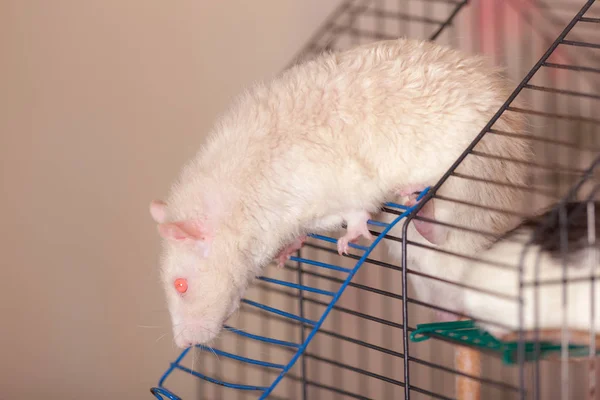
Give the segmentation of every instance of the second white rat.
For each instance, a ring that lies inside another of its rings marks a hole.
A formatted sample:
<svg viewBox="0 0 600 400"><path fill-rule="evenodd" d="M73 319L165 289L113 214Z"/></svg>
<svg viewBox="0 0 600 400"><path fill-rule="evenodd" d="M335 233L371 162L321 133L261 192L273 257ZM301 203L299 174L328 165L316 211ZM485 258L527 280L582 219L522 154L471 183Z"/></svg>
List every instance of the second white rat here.
<svg viewBox="0 0 600 400"><path fill-rule="evenodd" d="M542 330L560 330L564 325L573 332L582 333L586 341L589 337L588 331L593 327L598 334L600 327L600 285L598 277L599 250L596 236L600 231L600 203L572 202L565 205L565 224L561 223L559 211L555 208L522 222L516 229L508 233L477 257L482 261L463 261L466 267L462 282L475 290L465 290L464 311L473 318L484 320L478 325L498 337L519 330L519 266L523 268L522 281L523 285L523 330L532 332L536 327Z"/></svg>

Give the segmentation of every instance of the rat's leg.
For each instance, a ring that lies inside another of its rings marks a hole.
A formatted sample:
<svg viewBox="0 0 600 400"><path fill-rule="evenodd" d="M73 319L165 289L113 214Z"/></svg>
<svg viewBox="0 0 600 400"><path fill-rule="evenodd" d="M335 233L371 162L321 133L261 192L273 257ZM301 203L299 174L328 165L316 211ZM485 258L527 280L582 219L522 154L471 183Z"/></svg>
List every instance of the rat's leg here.
<svg viewBox="0 0 600 400"><path fill-rule="evenodd" d="M346 234L337 241L338 253L341 255L348 252L348 244L355 241L362 236L372 241L373 237L369 231L367 224L367 222L370 218L369 212L364 211L355 211L344 215L344 220L346 221L347 229Z"/></svg>
<svg viewBox="0 0 600 400"><path fill-rule="evenodd" d="M276 257L277 261L278 261L277 266L280 268L282 268L286 261L290 259L291 255L293 254L301 248L306 240L308 236L304 235L297 238L292 242L282 249Z"/></svg>
<svg viewBox="0 0 600 400"><path fill-rule="evenodd" d="M442 244L445 240L447 231L440 225L435 223L414 219L413 222L416 229L426 240L433 244ZM433 198L423 206L423 208L418 212L417 216L423 217L431 220L435 220L435 211ZM405 204L406 206L411 207L417 203L417 194L411 194Z"/></svg>

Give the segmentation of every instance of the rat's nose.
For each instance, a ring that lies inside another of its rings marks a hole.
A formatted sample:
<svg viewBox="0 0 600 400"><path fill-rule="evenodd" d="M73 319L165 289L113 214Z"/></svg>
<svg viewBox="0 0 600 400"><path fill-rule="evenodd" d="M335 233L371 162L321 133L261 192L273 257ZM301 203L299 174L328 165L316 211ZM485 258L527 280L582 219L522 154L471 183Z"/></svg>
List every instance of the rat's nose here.
<svg viewBox="0 0 600 400"><path fill-rule="evenodd" d="M173 331L173 339L177 347L184 349L192 346L195 344L193 338L189 329L179 329L178 330L176 326Z"/></svg>
<svg viewBox="0 0 600 400"><path fill-rule="evenodd" d="M179 334L181 335L175 337L174 341L175 341L176 346L183 349L191 347L195 345L194 341L190 340L190 338L184 337L183 334Z"/></svg>

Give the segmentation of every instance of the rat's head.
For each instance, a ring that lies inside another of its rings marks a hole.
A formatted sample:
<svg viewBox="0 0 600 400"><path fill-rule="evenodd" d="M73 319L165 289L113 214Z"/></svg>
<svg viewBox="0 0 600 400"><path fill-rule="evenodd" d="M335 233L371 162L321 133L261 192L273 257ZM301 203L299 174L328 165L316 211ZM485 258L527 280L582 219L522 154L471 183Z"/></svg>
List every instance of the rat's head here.
<svg viewBox="0 0 600 400"><path fill-rule="evenodd" d="M241 290L236 284L232 266L226 257L219 259L213 250L213 232L203 219L192 219L172 222L166 220L166 204L159 201L152 201L150 208L151 214L158 226L158 230L165 243L161 264L161 276L173 325L174 341L180 348L198 344L204 344L215 338L221 330L224 323L239 306Z"/></svg>

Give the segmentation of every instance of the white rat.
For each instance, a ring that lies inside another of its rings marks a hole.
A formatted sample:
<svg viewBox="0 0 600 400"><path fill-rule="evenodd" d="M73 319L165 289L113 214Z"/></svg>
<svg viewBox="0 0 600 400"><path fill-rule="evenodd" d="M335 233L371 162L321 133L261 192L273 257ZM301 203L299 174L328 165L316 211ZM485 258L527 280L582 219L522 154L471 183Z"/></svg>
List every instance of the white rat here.
<svg viewBox="0 0 600 400"><path fill-rule="evenodd" d="M349 243L362 236L370 238L366 222L390 196L410 194L436 182L464 150L509 95L509 86L496 69L487 66L483 60L428 42L400 39L375 43L336 53L327 53L293 67L267 83L255 85L241 95L215 125L206 144L184 168L166 201L152 201L151 212L165 243L161 272L173 325L175 343L182 347L209 342L220 332L224 323L237 308L249 284L275 257L281 262L302 245L305 235L339 228L345 221L348 231L338 242L338 252L345 252ZM524 150L522 142L491 139L482 143L483 149L498 155L522 154ZM444 242L444 232L419 224L424 237L433 242ZM521 127L521 120L505 117L497 123L502 130L516 133ZM509 168L496 173L506 174L508 180L519 181L520 175ZM477 198L495 195L488 193L473 193ZM468 186L459 186L456 190L468 190Z"/></svg>
<svg viewBox="0 0 600 400"><path fill-rule="evenodd" d="M536 326L541 330L560 330L563 325L563 289L566 289L566 326L573 332L584 333L583 338L587 339L587 331L593 327L600 334L600 289L598 277L593 282L590 278L598 275L598 244L596 240L588 241L590 232L593 238L600 233L600 204L591 203L593 214L588 214L588 204L584 202L572 202L565 205L567 225L561 225L558 211L553 209L534 218L525 220L518 228L510 232L480 255L481 259L503 264L509 268L503 268L481 261L464 261L467 266L463 281L466 285L487 291L468 290L465 296L465 312L474 318L484 320L480 326L499 337L519 329L519 280L518 267L523 259L523 330L533 330ZM567 233L566 252L562 247L561 229ZM566 261L566 275L569 282L563 285L563 261ZM596 216L591 219L593 227L588 225L588 216ZM537 287L533 284L536 280L540 283ZM530 247L524 245L531 241Z"/></svg>

